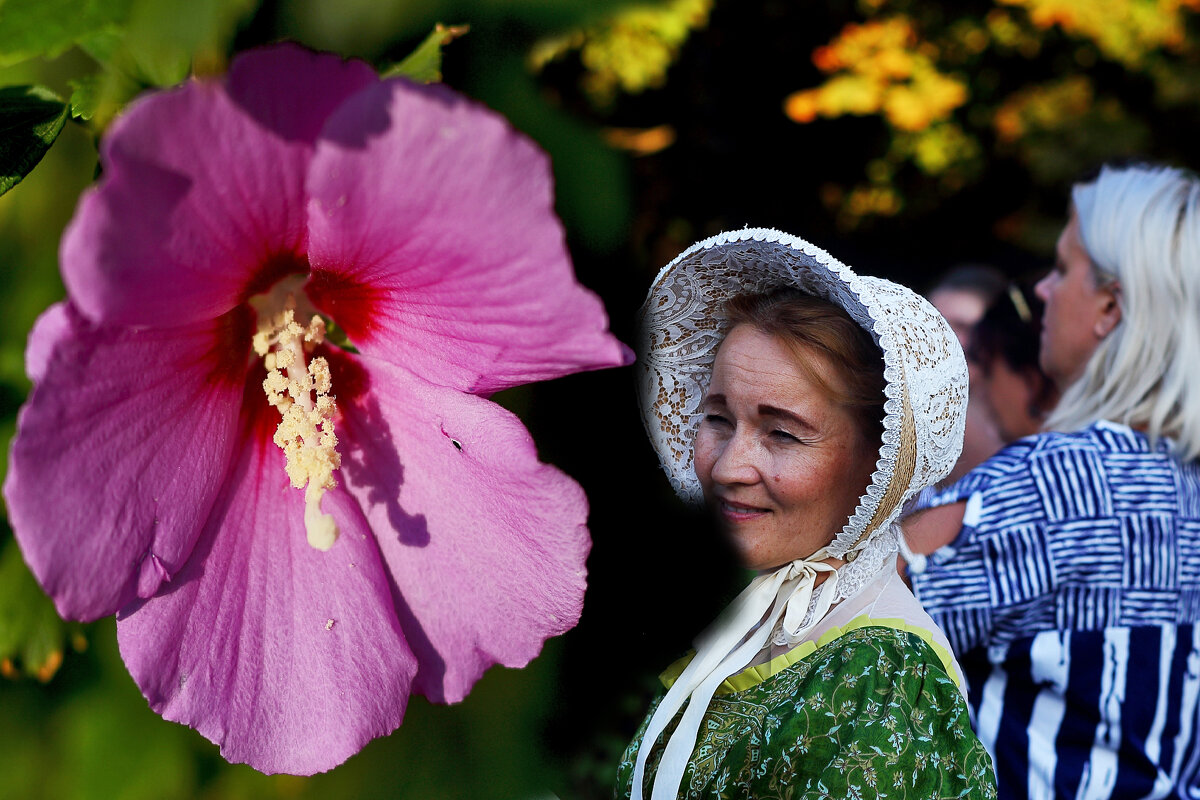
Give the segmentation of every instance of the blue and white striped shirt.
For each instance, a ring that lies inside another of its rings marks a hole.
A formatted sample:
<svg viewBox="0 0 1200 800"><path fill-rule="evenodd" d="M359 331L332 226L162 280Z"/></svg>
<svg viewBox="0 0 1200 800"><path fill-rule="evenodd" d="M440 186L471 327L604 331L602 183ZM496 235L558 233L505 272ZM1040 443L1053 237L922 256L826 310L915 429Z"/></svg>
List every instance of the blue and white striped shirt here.
<svg viewBox="0 0 1200 800"><path fill-rule="evenodd" d="M913 576L914 593L946 633L966 673L979 736L994 758L1001 798L1200 798L1200 749L1197 745L1197 710L1200 697L1200 464L1176 461L1165 442L1152 449L1146 437L1122 425L1101 422L1079 433L1045 433L1014 443L933 498L934 505L967 500L962 532L953 544L933 556L925 573Z"/></svg>

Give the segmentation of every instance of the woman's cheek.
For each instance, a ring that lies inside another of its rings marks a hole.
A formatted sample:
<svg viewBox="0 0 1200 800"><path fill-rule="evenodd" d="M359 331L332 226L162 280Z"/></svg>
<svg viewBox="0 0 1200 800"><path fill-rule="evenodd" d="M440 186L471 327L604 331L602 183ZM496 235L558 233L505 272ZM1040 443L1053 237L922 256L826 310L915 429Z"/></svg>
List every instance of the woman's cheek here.
<svg viewBox="0 0 1200 800"><path fill-rule="evenodd" d="M711 470L717 456L716 452L716 443L710 431L702 426L697 432L694 445L693 467L697 477L701 484L706 493L711 483Z"/></svg>

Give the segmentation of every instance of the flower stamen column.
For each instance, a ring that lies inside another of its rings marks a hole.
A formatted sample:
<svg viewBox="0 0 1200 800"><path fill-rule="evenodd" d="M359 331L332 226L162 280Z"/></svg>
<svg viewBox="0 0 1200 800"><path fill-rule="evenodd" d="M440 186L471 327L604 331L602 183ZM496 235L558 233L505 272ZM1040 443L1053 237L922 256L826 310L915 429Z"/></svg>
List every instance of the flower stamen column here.
<svg viewBox="0 0 1200 800"><path fill-rule="evenodd" d="M336 486L332 472L340 467L340 456L336 450L337 440L333 427L336 404L331 394L331 378L327 360L322 357L308 358L316 346L324 342L325 322L319 315L313 315L306 329L295 321L295 299L289 294L283 310L272 316L262 316L253 340L253 347L268 371L262 385L269 403L280 411L282 417L273 439L286 455L286 470L293 487L305 489L305 508L304 519L308 543L317 550L328 551L335 542L340 532L332 515L321 513L320 503L325 491Z"/></svg>

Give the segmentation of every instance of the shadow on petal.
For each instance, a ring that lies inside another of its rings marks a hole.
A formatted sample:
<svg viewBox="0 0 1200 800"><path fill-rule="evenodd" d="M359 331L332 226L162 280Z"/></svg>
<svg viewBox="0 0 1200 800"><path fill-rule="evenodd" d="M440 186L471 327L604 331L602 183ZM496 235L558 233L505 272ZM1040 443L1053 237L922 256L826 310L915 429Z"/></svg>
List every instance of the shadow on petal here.
<svg viewBox="0 0 1200 800"><path fill-rule="evenodd" d="M393 123L389 107L394 81L365 89L341 105L321 133L321 138L350 149L361 150L367 147L369 140L385 133L391 129Z"/></svg>
<svg viewBox="0 0 1200 800"><path fill-rule="evenodd" d="M226 80L230 98L251 118L268 132L290 142L313 143L327 119L347 98L378 81L378 77L369 65L357 59L345 60L336 55L315 52L295 43L283 43L246 52L234 60Z"/></svg>
<svg viewBox="0 0 1200 800"><path fill-rule="evenodd" d="M345 102L322 131L321 137L344 147L359 150L366 148L371 137L389 132L393 126L391 111L393 104L415 104L407 112L417 115L428 112L409 98L424 98L452 110L464 105L469 109L476 107L447 87L435 84L417 84L405 77L395 77L361 92ZM410 120L403 120L404 125L414 125Z"/></svg>
<svg viewBox="0 0 1200 800"><path fill-rule="evenodd" d="M325 354L330 364L334 388L341 411L339 438L339 450L342 460L340 472L347 482L366 491L364 500L367 506L384 508L392 531L374 530L376 537L394 535L400 544L424 549L431 541L425 514L410 514L402 508L398 500L404 479L404 470L389 426L384 418L378 402L371 392L370 377L352 356L333 348L327 348ZM415 680L418 685L441 687L446 670L446 663L412 610L394 576L389 572L387 576L396 613L408 644L419 660L418 674ZM444 698L431 696L427 699L442 703Z"/></svg>
<svg viewBox="0 0 1200 800"><path fill-rule="evenodd" d="M389 521L401 544L422 548L429 543L428 525L424 514L409 514L400 506L398 499L404 479L404 467L400 462L397 447L377 401L370 393L370 377L353 360L331 352L327 357L330 361L334 387L339 403L353 404L354 427L361 427L367 435L342 438L338 448L342 458L341 471L354 485L368 488L366 501L373 506L383 506L386 510Z"/></svg>

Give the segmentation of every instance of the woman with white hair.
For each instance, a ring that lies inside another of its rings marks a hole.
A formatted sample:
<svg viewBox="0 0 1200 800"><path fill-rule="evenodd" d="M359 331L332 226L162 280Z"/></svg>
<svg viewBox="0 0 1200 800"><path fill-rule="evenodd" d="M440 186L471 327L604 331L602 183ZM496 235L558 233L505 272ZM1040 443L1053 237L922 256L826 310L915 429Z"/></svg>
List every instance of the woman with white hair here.
<svg viewBox="0 0 1200 800"><path fill-rule="evenodd" d="M1046 304L1039 362L1064 392L1042 433L1014 443L936 497L938 505L904 521L913 550L928 552L948 542L912 580L914 591L964 661L979 736L993 755L1001 797L1196 797L1200 791L1200 719L1200 409L1200 179L1183 171L1162 166L1105 167L1094 180L1074 186L1070 220L1058 239L1056 267L1036 288Z"/></svg>

